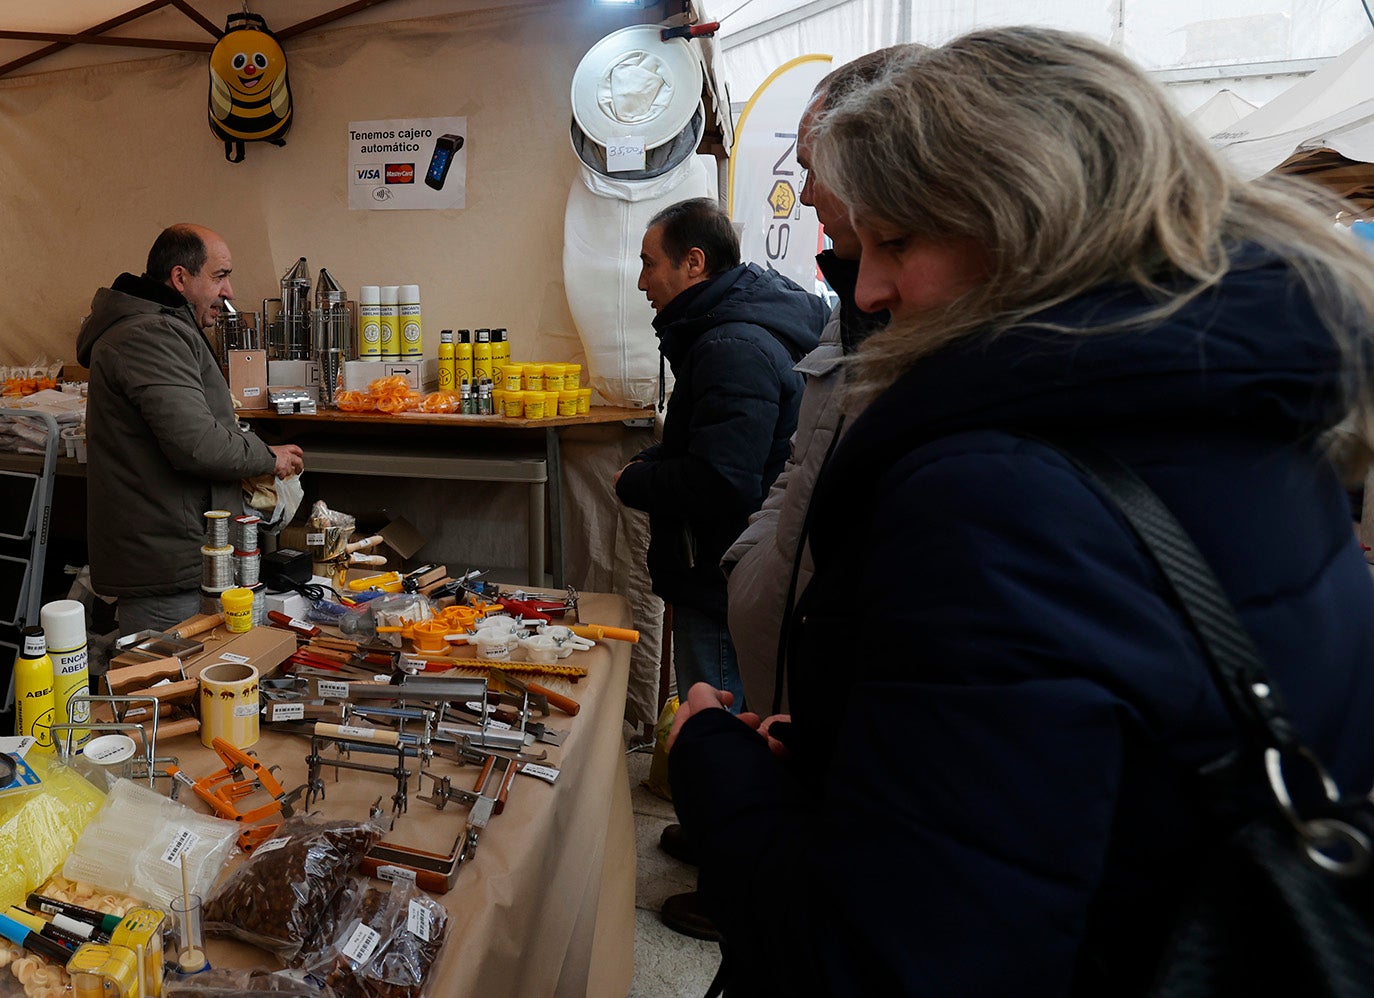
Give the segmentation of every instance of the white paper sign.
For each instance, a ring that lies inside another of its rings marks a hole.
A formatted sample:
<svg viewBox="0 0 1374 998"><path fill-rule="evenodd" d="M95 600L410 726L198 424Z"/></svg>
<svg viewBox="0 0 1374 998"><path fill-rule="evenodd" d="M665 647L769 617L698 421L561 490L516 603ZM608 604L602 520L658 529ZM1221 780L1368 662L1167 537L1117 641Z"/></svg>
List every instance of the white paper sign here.
<svg viewBox="0 0 1374 998"><path fill-rule="evenodd" d="M606 147L607 173L641 171L646 168L645 140L643 136L625 136L611 139Z"/></svg>
<svg viewBox="0 0 1374 998"><path fill-rule="evenodd" d="M299 720L304 718L304 705L299 703L290 704L282 703L276 703L271 706L270 717L271 721Z"/></svg>
<svg viewBox="0 0 1374 998"><path fill-rule="evenodd" d="M442 117L438 118L411 118L350 122L347 130L350 210L456 209L465 208L467 117Z"/></svg>

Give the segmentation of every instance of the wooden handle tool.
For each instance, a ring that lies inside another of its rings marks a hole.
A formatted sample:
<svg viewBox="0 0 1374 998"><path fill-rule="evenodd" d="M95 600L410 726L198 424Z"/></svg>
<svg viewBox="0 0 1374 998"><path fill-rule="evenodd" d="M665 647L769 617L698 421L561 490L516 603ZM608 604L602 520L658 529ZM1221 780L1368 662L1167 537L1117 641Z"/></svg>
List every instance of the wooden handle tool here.
<svg viewBox="0 0 1374 998"><path fill-rule="evenodd" d="M399 734L395 731L319 722L314 725L314 733L320 735L355 740L373 741L383 744L397 745L399 741Z"/></svg>
<svg viewBox="0 0 1374 998"><path fill-rule="evenodd" d="M620 628L591 624L576 624L569 627L578 636L595 640L609 639L626 641L632 643L638 643L640 635L638 631L633 629Z"/></svg>
<svg viewBox="0 0 1374 998"><path fill-rule="evenodd" d="M224 622L223 613L214 613L182 624L168 633L175 637L185 639L212 630Z"/></svg>

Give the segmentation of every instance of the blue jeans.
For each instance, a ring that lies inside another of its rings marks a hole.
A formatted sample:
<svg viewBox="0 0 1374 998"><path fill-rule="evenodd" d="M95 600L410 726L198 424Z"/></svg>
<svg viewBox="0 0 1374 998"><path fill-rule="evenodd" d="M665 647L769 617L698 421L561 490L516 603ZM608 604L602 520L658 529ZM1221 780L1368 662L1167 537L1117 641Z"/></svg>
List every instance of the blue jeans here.
<svg viewBox="0 0 1374 998"><path fill-rule="evenodd" d="M731 712L738 714L744 707L744 695L736 655L727 625L691 607L674 605L672 609L673 657L679 698L685 701L692 684L705 681L716 688L731 691L735 697Z"/></svg>

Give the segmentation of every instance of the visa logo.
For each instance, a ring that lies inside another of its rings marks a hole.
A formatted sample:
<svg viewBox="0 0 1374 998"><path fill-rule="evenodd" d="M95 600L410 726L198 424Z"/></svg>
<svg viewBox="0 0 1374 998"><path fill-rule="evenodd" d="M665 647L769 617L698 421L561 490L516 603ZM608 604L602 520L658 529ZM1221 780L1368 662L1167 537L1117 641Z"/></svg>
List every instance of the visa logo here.
<svg viewBox="0 0 1374 998"><path fill-rule="evenodd" d="M368 164L361 164L355 167L353 183L358 184L376 184L382 182L382 169L380 165Z"/></svg>

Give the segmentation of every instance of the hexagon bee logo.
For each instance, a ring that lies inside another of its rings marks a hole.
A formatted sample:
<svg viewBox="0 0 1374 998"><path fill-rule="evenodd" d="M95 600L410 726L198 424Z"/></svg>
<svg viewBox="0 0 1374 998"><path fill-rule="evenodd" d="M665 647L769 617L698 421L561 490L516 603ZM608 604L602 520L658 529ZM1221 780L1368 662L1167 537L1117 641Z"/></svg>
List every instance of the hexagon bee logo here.
<svg viewBox="0 0 1374 998"><path fill-rule="evenodd" d="M775 219L782 219L790 216L797 202L797 196L790 182L779 179L774 184L767 198Z"/></svg>

